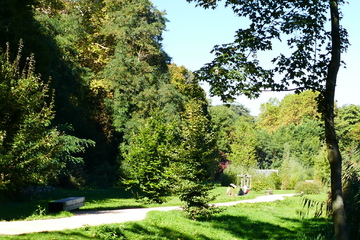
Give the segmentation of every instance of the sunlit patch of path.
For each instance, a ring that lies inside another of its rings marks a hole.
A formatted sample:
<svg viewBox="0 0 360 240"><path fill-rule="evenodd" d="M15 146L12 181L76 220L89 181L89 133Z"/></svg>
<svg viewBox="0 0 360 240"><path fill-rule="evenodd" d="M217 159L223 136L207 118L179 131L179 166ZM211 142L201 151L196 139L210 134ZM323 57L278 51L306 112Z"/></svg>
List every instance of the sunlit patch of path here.
<svg viewBox="0 0 360 240"><path fill-rule="evenodd" d="M104 224L121 223L131 221L139 221L146 218L146 214L150 211L163 211L178 210L182 208L175 206L173 207L140 208L132 209L111 210L103 211L85 211L77 212L74 216L66 218L44 220L24 221L0 222L0 235L16 235L36 232L59 231L67 229L74 229L86 226L95 226ZM241 200L237 201L214 204L217 206L230 206L242 203L268 202L271 201L282 200L286 197L295 195L293 194L276 194L274 195L260 196L254 199Z"/></svg>

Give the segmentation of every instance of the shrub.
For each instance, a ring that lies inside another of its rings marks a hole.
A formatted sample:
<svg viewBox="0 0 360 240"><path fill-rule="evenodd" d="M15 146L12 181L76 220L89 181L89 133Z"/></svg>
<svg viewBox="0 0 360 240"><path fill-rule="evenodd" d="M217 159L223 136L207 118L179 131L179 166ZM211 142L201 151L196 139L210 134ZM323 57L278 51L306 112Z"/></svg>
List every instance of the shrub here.
<svg viewBox="0 0 360 240"><path fill-rule="evenodd" d="M350 239L360 239L360 164L355 162L344 162L343 175L343 183L344 181L343 189L343 193L345 205L345 209L347 218L347 225L349 233Z"/></svg>
<svg viewBox="0 0 360 240"><path fill-rule="evenodd" d="M281 178L282 183L281 185L281 189L285 190L289 190L294 189L295 185L299 182L305 180L306 178L307 169L297 161L289 156L286 156L282 163L281 168L279 174Z"/></svg>
<svg viewBox="0 0 360 240"><path fill-rule="evenodd" d="M103 226L96 227L95 230L94 237L96 237L100 239L109 240L116 239L125 240L126 238L126 236L124 235L122 227L117 225L101 225Z"/></svg>
<svg viewBox="0 0 360 240"><path fill-rule="evenodd" d="M282 184L280 176L275 172L272 172L268 178L269 181L273 187L273 189L279 189L281 188L281 184Z"/></svg>
<svg viewBox="0 0 360 240"><path fill-rule="evenodd" d="M216 196L209 196L209 190L215 188L211 185L207 184L202 184L189 181L185 181L178 187L177 191L179 195L180 200L184 202L182 207L187 214L189 218L193 219L202 218L207 218L214 214L222 211L223 209L215 206L208 203L216 198Z"/></svg>
<svg viewBox="0 0 360 240"><path fill-rule="evenodd" d="M238 176L239 174L243 174L245 170L244 171L244 167L235 165L233 164L231 164L227 166L222 175L220 177L220 181L222 186L229 186L230 184L231 183L235 183L233 184L238 185L240 184Z"/></svg>
<svg viewBox="0 0 360 240"><path fill-rule="evenodd" d="M274 184L270 181L270 177L262 174L254 174L252 178L252 190L259 191L265 190L268 189L273 189L275 188Z"/></svg>
<svg viewBox="0 0 360 240"><path fill-rule="evenodd" d="M312 182L305 181L301 181L296 184L294 188L297 193L312 194L318 194L322 192L323 188L322 184L320 182L316 181L310 181Z"/></svg>

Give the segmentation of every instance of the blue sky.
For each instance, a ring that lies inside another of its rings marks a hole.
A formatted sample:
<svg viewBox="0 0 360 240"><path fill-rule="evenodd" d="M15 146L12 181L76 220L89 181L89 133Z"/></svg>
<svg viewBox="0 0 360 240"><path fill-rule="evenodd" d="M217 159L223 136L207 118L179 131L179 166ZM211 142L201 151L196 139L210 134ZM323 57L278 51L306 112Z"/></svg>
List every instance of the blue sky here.
<svg viewBox="0 0 360 240"><path fill-rule="evenodd" d="M164 50L172 57L172 61L180 66L182 65L190 70L195 71L213 59L213 55L210 52L215 44L231 43L234 39L235 31L240 28L246 26L248 20L235 17L231 10L232 9L218 8L216 10L196 8L194 3L187 3L186 0L151 0L158 9L166 12L166 17L169 21L167 24L167 30L163 35L164 38L163 43ZM341 23L349 32L349 38L351 45L347 53L343 54L342 58L347 64L347 69L341 68L338 77L338 85L336 91L336 99L340 107L346 104L353 104L360 105L360 75L357 70L360 69L360 30L360 16L359 12L360 8L360 0L349 0L350 3L343 7L344 18ZM243 96L238 97L236 101L244 105L250 109L252 115L258 115L260 110L260 104L267 102L269 98L276 97L280 99L288 93L278 93L264 92L258 99L250 100ZM221 101L217 98L212 98L212 105L221 104ZM203 86L206 91L209 87L203 84Z"/></svg>

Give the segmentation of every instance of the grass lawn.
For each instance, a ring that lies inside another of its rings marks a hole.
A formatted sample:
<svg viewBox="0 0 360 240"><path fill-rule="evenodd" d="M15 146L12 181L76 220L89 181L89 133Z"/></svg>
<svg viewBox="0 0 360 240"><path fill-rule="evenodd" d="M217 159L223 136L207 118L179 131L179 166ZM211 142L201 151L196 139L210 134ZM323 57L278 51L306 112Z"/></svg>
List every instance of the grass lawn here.
<svg viewBox="0 0 360 240"><path fill-rule="evenodd" d="M162 212L158 211L149 212L146 219L141 221L81 228L80 229L57 232L27 234L18 236L0 236L0 239L91 239L117 239L136 240L140 239L173 240L215 240L266 239L290 239L313 240L329 239L327 235L331 228L331 224L325 218L315 219L310 217L305 219L300 218L298 212L302 210L301 203L301 197L290 197L283 201L279 201L266 203L245 203L226 208L226 210L209 218L195 221L185 218L183 213L179 211ZM235 197L236 200L241 197Z"/></svg>
<svg viewBox="0 0 360 240"><path fill-rule="evenodd" d="M106 210L117 209L150 207L169 206L179 206L183 203L176 197L168 197L167 202L162 204L151 204L147 205L140 202L135 201L131 193L131 192L126 191L122 188L111 188L107 189L72 190L58 189L54 191L40 194L34 197L31 201L15 202L0 203L0 221L29 220L54 218L63 217L72 215L72 213L64 212L57 214L48 214L46 210L47 208L48 202L68 197L78 197L83 196L86 200L86 205L80 209L83 210ZM264 193L259 193L252 191L246 196L237 196L233 197L225 195L226 187L217 187L210 193L219 197L213 202L225 202L256 198L257 196L264 195ZM279 191L273 193L281 193ZM26 197L25 199L30 199Z"/></svg>

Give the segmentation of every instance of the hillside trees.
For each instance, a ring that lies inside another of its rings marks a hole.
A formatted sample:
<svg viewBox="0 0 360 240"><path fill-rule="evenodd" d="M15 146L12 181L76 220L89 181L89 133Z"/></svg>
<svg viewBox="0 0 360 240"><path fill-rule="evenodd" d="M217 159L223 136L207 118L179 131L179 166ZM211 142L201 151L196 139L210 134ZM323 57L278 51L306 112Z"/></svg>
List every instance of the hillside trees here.
<svg viewBox="0 0 360 240"><path fill-rule="evenodd" d="M166 200L164 197L170 194L177 194L184 203L184 208L192 218L201 215L207 215L212 211L207 204L211 199L208 195L208 191L212 187L202 184L213 177L218 169L216 142L210 124L210 118L207 110L208 104L205 98L205 93L193 78L191 73L183 67L178 67L173 64L169 66L170 72L170 81L166 85L165 93L160 87L156 103L159 107L153 110L147 118L137 118L137 124L132 124L132 131L125 135L126 142L122 145L124 159L123 163L124 177L123 182L135 191L140 188L139 197L148 202L162 202Z"/></svg>
<svg viewBox="0 0 360 240"><path fill-rule="evenodd" d="M261 110L257 123L259 134L258 144L257 148L259 152L261 166L279 167L283 158L285 146L291 157L293 157L305 166L312 167L314 163L312 158L317 155L322 143L323 133L319 116L316 110L316 98L317 94L311 91L306 91L299 94L291 94L287 95L280 101L276 99L271 99L266 103L261 105Z"/></svg>
<svg viewBox="0 0 360 240"><path fill-rule="evenodd" d="M296 126L308 120L313 121L319 121L320 115L317 111L317 104L316 99L318 95L316 92L310 91L305 91L298 95L290 94L287 95L280 101L276 99L272 99L266 103L261 105L261 112L258 119L258 124L270 132L274 132L279 128L290 124L294 124Z"/></svg>
<svg viewBox="0 0 360 240"><path fill-rule="evenodd" d="M244 94L249 97L258 97L262 90L283 91L294 90L298 93L307 90L319 91L318 105L325 125L325 136L328 153L328 159L331 170L331 185L334 228L337 239L348 239L345 217L341 175L342 158L340 153L334 126L334 98L337 75L341 62L341 53L346 49L348 44L346 30L340 27L340 12L339 7L344 4L344 0L298 1L239 1L225 0L225 6L231 7L237 16L250 18L250 25L245 29L238 29L234 43L214 46L215 60L203 67L197 74L199 78L210 83L212 94L220 96L225 100L233 99L236 94ZM256 55L264 51L270 51L274 49L274 42L284 40L288 52L274 53L274 57L271 61L273 67L268 69L263 66ZM195 2L205 8L216 8L219 1L195 0L186 0L190 2Z"/></svg>
<svg viewBox="0 0 360 240"><path fill-rule="evenodd" d="M176 99L179 95L173 86L168 84L167 66L169 58L161 49L161 34L165 27L165 19L161 13L153 7L149 1L94 1L90 0L78 1L70 1L64 0L23 2L2 0L4 8L0 9L1 19L1 45L5 46L5 41L9 41L11 46L16 45L20 38L24 39L25 48L27 52L33 52L38 59L35 72L41 72L44 80L51 78L50 88L55 89L54 102L55 117L52 121L52 125L70 125L75 135L80 137L93 139L97 143L95 148L89 149L84 153L85 163L85 168L81 175L89 182L108 186L118 179L118 166L119 144L123 141L123 137L131 133L132 127L151 115L152 110L159 107L169 107L169 99L162 98L162 105L158 106L160 95L166 96L168 91L174 93L172 97ZM27 23L16 27L20 23Z"/></svg>
<svg viewBox="0 0 360 240"><path fill-rule="evenodd" d="M237 103L232 104L212 106L209 109L209 111L211 118L212 129L214 130L218 148L220 152L226 155L232 153L231 146L236 140L241 145L239 138L242 134L239 135L235 134L237 123L241 124L247 122L250 124L251 129L255 126L254 121L255 123L254 117L251 116L248 109L244 106ZM232 146L235 147L236 144ZM241 120L238 119L241 118Z"/></svg>
<svg viewBox="0 0 360 240"><path fill-rule="evenodd" d="M92 139L97 143L95 148L88 149L82 154L85 159L85 166L84 171L79 171L84 179L94 179L85 173L92 170L90 166L98 164L114 164L117 147L109 137L103 123L107 116L104 112L99 98L90 91L90 79L92 72L88 65L83 64L77 47L79 43L88 43L82 40L91 33L84 26L91 28L91 24L84 24L83 20L90 15L89 11L84 13L78 5L86 1L65 1L61 0L47 1L4 1L0 13L1 28L0 33L2 37L0 43L2 47L8 42L13 49L18 43L23 38L25 55L34 54L37 61L35 72L42 75L41 80L46 82L51 78L50 88L55 89L53 94L55 117L52 121L52 125L67 125L71 127L62 129L81 138ZM95 58L87 60L91 61Z"/></svg>
<svg viewBox="0 0 360 240"><path fill-rule="evenodd" d="M161 50L161 34L165 27L165 19L160 12L153 8L149 1L132 1L130 5L117 1L109 1L106 6L110 10L107 20L104 25L104 30L114 38L114 54L104 68L99 74L103 82L107 82L108 86L105 90L109 91L109 95L105 101L112 112L113 125L117 131L124 131L127 122L132 114L139 114L144 118L148 117L152 107L155 106L156 99L161 85L166 83L167 79L164 76L166 72L169 59L167 55Z"/></svg>

